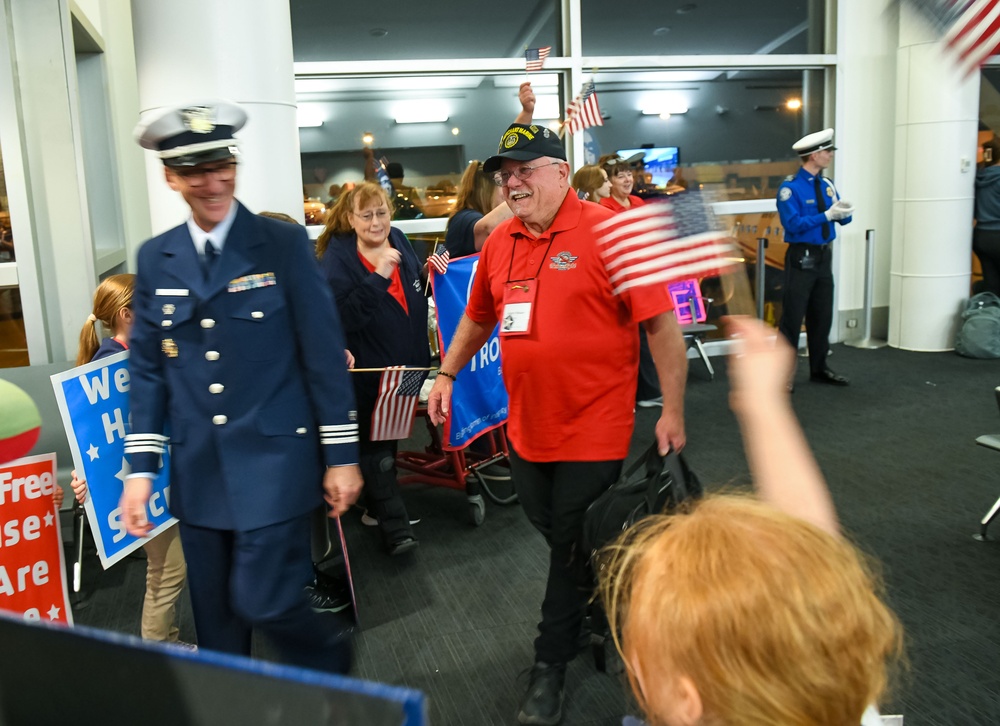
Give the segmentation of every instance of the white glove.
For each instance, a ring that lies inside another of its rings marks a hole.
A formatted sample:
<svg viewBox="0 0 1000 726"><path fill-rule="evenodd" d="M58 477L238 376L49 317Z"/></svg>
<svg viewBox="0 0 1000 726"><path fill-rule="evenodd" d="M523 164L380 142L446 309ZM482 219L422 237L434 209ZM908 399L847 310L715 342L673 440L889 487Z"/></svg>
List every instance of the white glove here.
<svg viewBox="0 0 1000 726"><path fill-rule="evenodd" d="M839 200L823 213L828 221L836 221L841 220L852 215L854 211L853 205L845 200Z"/></svg>

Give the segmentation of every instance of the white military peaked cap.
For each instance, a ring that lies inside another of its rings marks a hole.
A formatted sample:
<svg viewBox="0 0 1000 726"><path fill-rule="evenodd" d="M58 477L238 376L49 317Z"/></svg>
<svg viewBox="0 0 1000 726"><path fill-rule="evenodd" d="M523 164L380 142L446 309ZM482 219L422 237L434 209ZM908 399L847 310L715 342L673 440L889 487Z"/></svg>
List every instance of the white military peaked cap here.
<svg viewBox="0 0 1000 726"><path fill-rule="evenodd" d="M156 151L166 166L177 167L192 166L238 155L238 141L232 136L247 122L247 114L243 108L232 102L221 100L209 100L151 111L144 116L134 130L135 139L144 148Z"/></svg>
<svg viewBox="0 0 1000 726"><path fill-rule="evenodd" d="M828 128L805 136L795 143L791 148L800 156L807 156L818 151L825 150L837 150L833 144L834 128Z"/></svg>

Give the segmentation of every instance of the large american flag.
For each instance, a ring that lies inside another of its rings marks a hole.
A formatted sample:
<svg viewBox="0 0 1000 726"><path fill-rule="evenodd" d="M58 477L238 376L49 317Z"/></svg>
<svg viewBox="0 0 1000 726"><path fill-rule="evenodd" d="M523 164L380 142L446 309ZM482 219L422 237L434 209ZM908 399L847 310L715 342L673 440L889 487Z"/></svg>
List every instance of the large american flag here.
<svg viewBox="0 0 1000 726"><path fill-rule="evenodd" d="M600 126L604 124L598 102L595 85L592 80L583 85L580 93L569 105L566 112L566 119L563 127L572 134L592 126Z"/></svg>
<svg viewBox="0 0 1000 726"><path fill-rule="evenodd" d="M526 72L541 71L545 62L551 51L551 47L547 46L540 48L532 48L525 51Z"/></svg>
<svg viewBox="0 0 1000 726"><path fill-rule="evenodd" d="M423 382L427 374L426 370L415 370L402 367L389 367L384 370L381 377L378 395L373 412L370 440L375 441L406 439L411 431L414 414Z"/></svg>
<svg viewBox="0 0 1000 726"><path fill-rule="evenodd" d="M595 227L599 249L615 294L619 294L634 287L667 283L683 279L715 276L736 268L741 259L730 242L727 234L721 230L705 198L698 192L684 192L663 201L651 202L618 214Z"/></svg>
<svg viewBox="0 0 1000 726"><path fill-rule="evenodd" d="M925 15L944 35L944 41L949 51L954 54L961 71L967 75L978 69L988 57L996 52L1000 46L1000 3L996 0L910 0L911 4Z"/></svg>

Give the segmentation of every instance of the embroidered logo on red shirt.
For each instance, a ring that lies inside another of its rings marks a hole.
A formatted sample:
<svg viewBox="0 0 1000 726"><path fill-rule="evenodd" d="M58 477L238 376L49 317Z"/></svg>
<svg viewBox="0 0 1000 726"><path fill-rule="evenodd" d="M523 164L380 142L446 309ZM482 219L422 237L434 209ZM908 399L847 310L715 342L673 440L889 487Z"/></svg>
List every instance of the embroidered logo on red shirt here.
<svg viewBox="0 0 1000 726"><path fill-rule="evenodd" d="M552 261L548 268L563 271L573 269L577 267L576 262L578 256L573 255L568 251L563 251L550 258Z"/></svg>

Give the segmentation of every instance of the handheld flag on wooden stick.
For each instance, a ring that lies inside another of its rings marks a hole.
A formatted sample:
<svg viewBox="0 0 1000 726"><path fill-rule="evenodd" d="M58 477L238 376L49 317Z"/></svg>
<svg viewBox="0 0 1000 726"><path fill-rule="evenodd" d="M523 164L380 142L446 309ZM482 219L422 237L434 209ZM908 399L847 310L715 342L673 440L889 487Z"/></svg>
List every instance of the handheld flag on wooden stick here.
<svg viewBox="0 0 1000 726"><path fill-rule="evenodd" d="M742 258L732 245L727 234L719 229L715 217L699 192L684 192L661 202L654 202L621 213L595 227L598 238L598 247L616 295L635 287L656 284L666 284L680 279L710 277L733 271L742 262Z"/></svg>
<svg viewBox="0 0 1000 726"><path fill-rule="evenodd" d="M427 374L426 370L389 367L382 374L379 387L379 391L373 413L370 439L374 441L407 439L411 431L414 414L423 382Z"/></svg>

